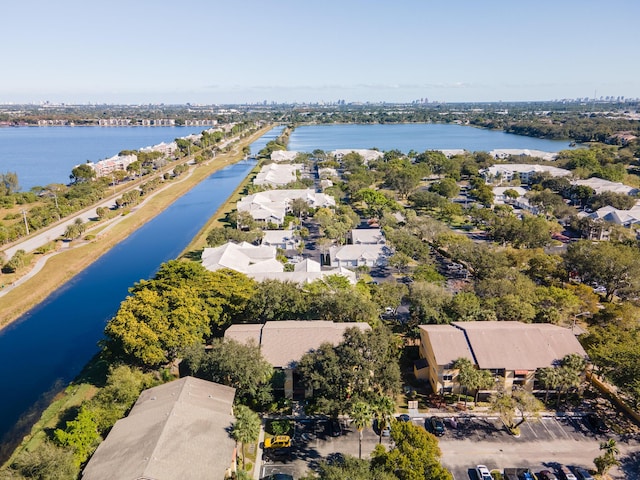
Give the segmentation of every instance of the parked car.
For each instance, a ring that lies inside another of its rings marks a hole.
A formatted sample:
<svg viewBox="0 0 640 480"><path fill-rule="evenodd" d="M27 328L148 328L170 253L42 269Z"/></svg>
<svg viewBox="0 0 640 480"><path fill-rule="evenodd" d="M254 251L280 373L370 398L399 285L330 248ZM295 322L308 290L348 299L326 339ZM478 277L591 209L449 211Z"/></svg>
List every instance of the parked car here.
<svg viewBox="0 0 640 480"><path fill-rule="evenodd" d="M458 423L456 419L456 417L450 417L445 420L449 427L453 429L457 429Z"/></svg>
<svg viewBox="0 0 640 480"><path fill-rule="evenodd" d="M342 433L342 427L339 420L336 418L332 418L329 424L329 428L330 434L333 437L337 437L341 435Z"/></svg>
<svg viewBox="0 0 640 480"><path fill-rule="evenodd" d="M539 480L558 480L557 476L552 472L549 470L543 470L539 472Z"/></svg>
<svg viewBox="0 0 640 480"><path fill-rule="evenodd" d="M384 437L389 437L390 435L391 426L388 422L383 426L379 423L377 419L374 419L373 426L374 431L379 433L380 435Z"/></svg>
<svg viewBox="0 0 640 480"><path fill-rule="evenodd" d="M558 472L561 479L564 480L578 480L576 476L569 470L569 468L561 464L558 468Z"/></svg>
<svg viewBox="0 0 640 480"><path fill-rule="evenodd" d="M264 448L267 449L287 448L291 447L291 438L286 435L280 435L264 439Z"/></svg>
<svg viewBox="0 0 640 480"><path fill-rule="evenodd" d="M443 421L439 418L435 416L431 416L425 423L427 424L425 426L428 431L437 436L441 436L445 434L445 429Z"/></svg>
<svg viewBox="0 0 640 480"><path fill-rule="evenodd" d="M477 465L476 469L476 473L478 480L493 480L489 470L488 469L485 465Z"/></svg>
<svg viewBox="0 0 640 480"><path fill-rule="evenodd" d="M402 414L397 417L398 422L399 421L404 422L411 422L411 417L407 414Z"/></svg>
<svg viewBox="0 0 640 480"><path fill-rule="evenodd" d="M595 480L593 476L585 469L580 467L576 467L574 470L577 477L581 480Z"/></svg>
<svg viewBox="0 0 640 480"><path fill-rule="evenodd" d="M282 473L275 473L262 478L262 480L293 480L293 476L288 474Z"/></svg>
<svg viewBox="0 0 640 480"><path fill-rule="evenodd" d="M588 427L593 431L597 433L608 433L610 430L606 424L597 414L593 413L589 413L584 416L584 420Z"/></svg>

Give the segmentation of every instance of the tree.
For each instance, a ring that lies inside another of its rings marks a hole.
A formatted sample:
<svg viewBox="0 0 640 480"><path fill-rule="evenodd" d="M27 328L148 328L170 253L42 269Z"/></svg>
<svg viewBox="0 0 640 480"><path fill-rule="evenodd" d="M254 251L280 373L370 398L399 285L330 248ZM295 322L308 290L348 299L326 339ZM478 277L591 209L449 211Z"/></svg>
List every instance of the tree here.
<svg viewBox="0 0 640 480"><path fill-rule="evenodd" d="M442 466L440 462L441 453L437 438L422 428L416 426L409 422L394 422L391 431L391 436L394 446L388 451L381 445L377 445L372 454L372 470L377 471L381 470L393 474L400 480L452 480L452 474Z"/></svg>
<svg viewBox="0 0 640 480"><path fill-rule="evenodd" d="M73 168L71 173L70 178L74 183L78 183L87 182L93 179L96 175L96 171L87 163L81 164Z"/></svg>
<svg viewBox="0 0 640 480"><path fill-rule="evenodd" d="M346 479L353 480L397 480L396 476L390 473L373 468L370 460L356 458L349 455L341 455L339 459L329 462L324 461L319 464L318 468L318 472L309 472L300 480L342 480Z"/></svg>
<svg viewBox="0 0 640 480"><path fill-rule="evenodd" d="M470 359L464 357L460 357L453 362L452 367L459 371L455 377L456 381L459 385L458 396L458 401L460 401L460 396L464 387L465 391L469 387L472 382L472 378L475 367L473 363ZM466 395L465 397L465 406L466 404Z"/></svg>
<svg viewBox="0 0 640 480"><path fill-rule="evenodd" d="M259 346L252 342L240 343L230 339L215 339L212 343L211 348L205 351L202 345L196 345L186 350L183 356L184 369L193 376L236 388L236 398L238 402L262 407L271 401L269 386L273 373L273 366L263 358Z"/></svg>
<svg viewBox="0 0 640 480"><path fill-rule="evenodd" d="M436 193L446 198L450 199L457 196L460 192L460 188L455 180L451 178L445 178L440 181L433 183L430 188L431 191Z"/></svg>
<svg viewBox="0 0 640 480"><path fill-rule="evenodd" d="M537 416L539 412L543 407L540 401L530 393L524 390L517 390L511 393L502 390L493 396L491 404L492 411L498 413L505 426L512 434L517 435L519 432L519 427L522 423L526 422L528 418ZM516 416L520 417L516 421Z"/></svg>
<svg viewBox="0 0 640 480"><path fill-rule="evenodd" d="M0 477L10 479L19 479L23 478L28 479L67 480L72 480L77 478L79 474L79 468L74 461L73 451L57 446L50 441L46 440L32 450L26 449L22 450L15 458L11 464L4 473L8 473L7 478L0 471Z"/></svg>
<svg viewBox="0 0 640 480"><path fill-rule="evenodd" d="M608 441L600 443L600 450L604 451L603 455L595 458L594 463L596 466L598 474L605 475L611 467L621 464L616 458L619 452L615 439L609 439Z"/></svg>
<svg viewBox="0 0 640 480"><path fill-rule="evenodd" d="M548 398L549 390L555 390L560 384L561 380L558 369L555 367L546 367L536 370L536 378L545 389L545 398L544 403L547 404Z"/></svg>
<svg viewBox="0 0 640 480"><path fill-rule="evenodd" d="M610 302L615 294L625 297L631 296L640 291L640 263L636 261L640 254L640 250L635 246L609 242L592 243L591 241L583 240L569 244L564 258L565 266L568 271L576 273L581 279L583 283L595 282L605 287L606 292L605 297Z"/></svg>
<svg viewBox="0 0 640 480"><path fill-rule="evenodd" d="M335 416L342 412L350 411L351 404L356 401L372 401L381 395L393 395L399 391L400 384L399 353L399 345L396 338L385 327L377 327L364 332L356 328L347 329L344 335L344 340L334 347L330 344L324 344L314 351L303 355L298 365L298 370L307 388L313 388L314 394L312 407L319 411Z"/></svg>
<svg viewBox="0 0 640 480"><path fill-rule="evenodd" d="M19 191L20 187L19 188L18 176L16 172L7 172L0 175L0 196L6 196L10 195Z"/></svg>
<svg viewBox="0 0 640 480"><path fill-rule="evenodd" d="M362 401L358 401L352 405L350 412L350 417L359 434L359 459L362 459L362 433L365 427L370 424L373 417L373 414L368 403Z"/></svg>
<svg viewBox="0 0 640 480"><path fill-rule="evenodd" d="M53 436L59 445L72 449L74 453L74 458L76 466L80 466L89 457L100 441L100 437L97 429L97 425L93 419L90 410L82 406L75 420L67 421L65 429L56 429Z"/></svg>
<svg viewBox="0 0 640 480"><path fill-rule="evenodd" d="M387 424L390 424L393 417L393 413L395 412L395 405L393 399L390 397L385 395L381 395L373 401L371 406L373 413L373 415L376 420L379 431L379 443L381 443L383 431Z"/></svg>
<svg viewBox="0 0 640 480"><path fill-rule="evenodd" d="M261 421L259 416L248 407L243 405L234 405L234 414L237 420L233 423L231 434L235 441L241 443L242 466L245 467L245 445L257 441L260 433Z"/></svg>

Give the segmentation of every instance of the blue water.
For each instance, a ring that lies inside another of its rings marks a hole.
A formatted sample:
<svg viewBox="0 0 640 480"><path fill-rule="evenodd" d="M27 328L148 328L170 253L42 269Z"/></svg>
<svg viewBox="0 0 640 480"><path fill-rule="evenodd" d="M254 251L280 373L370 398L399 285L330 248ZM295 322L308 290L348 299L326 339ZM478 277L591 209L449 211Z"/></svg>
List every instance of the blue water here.
<svg viewBox="0 0 640 480"><path fill-rule="evenodd" d="M0 460L10 451L36 420L54 395L78 374L82 368L98 350L97 343L101 338L105 324L114 315L133 283L152 276L162 262L175 258L186 246L256 164L254 160L248 160L230 166L213 174L175 202L165 211L142 227L60 288L39 305L0 332L0 363L3 367L3 388L0 397ZM270 140L277 137L281 130L276 128L251 145L252 152L257 152Z"/></svg>
<svg viewBox="0 0 640 480"><path fill-rule="evenodd" d="M350 124L348 125L318 125L297 127L290 136L288 149L294 151L311 152L315 149L327 151L346 148L363 149L377 148L382 151L397 149L406 154L411 150L421 153L428 150L453 149L464 149L471 152L478 151L490 151L496 149L525 149L555 152L569 148L568 142L540 139L466 126L446 124L402 124L366 125Z"/></svg>
<svg viewBox="0 0 640 480"><path fill-rule="evenodd" d="M0 173L17 172L21 190L27 191L36 186L43 186L53 183L69 184L69 176L73 167L88 160L95 162L113 156L124 150L135 150L163 142L168 143L178 138L201 132L209 127L198 127L30 127L0 128Z"/></svg>

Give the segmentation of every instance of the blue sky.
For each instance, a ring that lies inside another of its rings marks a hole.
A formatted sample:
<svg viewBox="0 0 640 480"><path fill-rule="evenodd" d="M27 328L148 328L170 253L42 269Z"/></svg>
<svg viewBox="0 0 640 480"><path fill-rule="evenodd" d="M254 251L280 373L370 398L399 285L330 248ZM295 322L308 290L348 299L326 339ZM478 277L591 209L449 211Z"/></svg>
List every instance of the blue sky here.
<svg viewBox="0 0 640 480"><path fill-rule="evenodd" d="M640 97L640 63L637 58L640 42L636 24L640 14L639 0L444 0L440 1L420 0L243 0L224 1L206 0L112 0L100 2L81 0L21 0L4 3L1 51L0 102L133 103L251 103L265 100L280 102L380 101L401 102L427 98L431 101L509 101L611 96Z"/></svg>

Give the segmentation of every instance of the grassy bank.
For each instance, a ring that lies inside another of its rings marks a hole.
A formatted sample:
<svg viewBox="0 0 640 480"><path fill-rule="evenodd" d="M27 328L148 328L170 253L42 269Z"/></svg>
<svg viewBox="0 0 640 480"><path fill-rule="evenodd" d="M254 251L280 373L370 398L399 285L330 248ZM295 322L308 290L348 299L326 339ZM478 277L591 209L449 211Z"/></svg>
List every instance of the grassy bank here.
<svg viewBox="0 0 640 480"><path fill-rule="evenodd" d="M191 175L183 181L178 181L154 196L134 212L130 213L117 224L95 238L79 247L66 250L51 257L40 272L0 298L0 328L5 326L42 301L62 284L84 269L138 228L159 214L179 197L216 171L243 158L242 147L248 145L268 131L272 126L267 126L254 134L238 142L230 153L222 153L215 159L197 166Z"/></svg>

